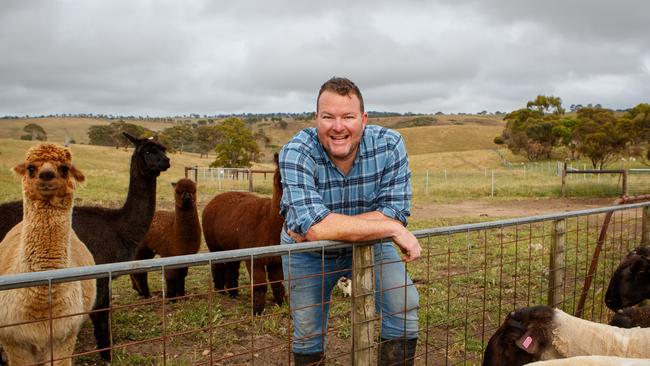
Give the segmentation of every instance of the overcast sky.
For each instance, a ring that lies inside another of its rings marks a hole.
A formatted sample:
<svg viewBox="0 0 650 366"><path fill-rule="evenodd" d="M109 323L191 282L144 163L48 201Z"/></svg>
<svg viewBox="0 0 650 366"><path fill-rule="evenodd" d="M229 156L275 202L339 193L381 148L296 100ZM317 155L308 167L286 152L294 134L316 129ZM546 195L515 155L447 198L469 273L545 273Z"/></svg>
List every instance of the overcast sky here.
<svg viewBox="0 0 650 366"><path fill-rule="evenodd" d="M512 111L540 94L560 96L566 109L572 104L599 103L608 108L627 108L650 100L650 0L572 0L525 1L519 0L357 1L243 1L188 1L90 0L64 1L1 0L0 5L0 115L33 115L63 113L94 113L155 116L255 112L312 112L318 87L331 76L346 76L356 82L363 92L368 110L423 113L447 112Z"/></svg>

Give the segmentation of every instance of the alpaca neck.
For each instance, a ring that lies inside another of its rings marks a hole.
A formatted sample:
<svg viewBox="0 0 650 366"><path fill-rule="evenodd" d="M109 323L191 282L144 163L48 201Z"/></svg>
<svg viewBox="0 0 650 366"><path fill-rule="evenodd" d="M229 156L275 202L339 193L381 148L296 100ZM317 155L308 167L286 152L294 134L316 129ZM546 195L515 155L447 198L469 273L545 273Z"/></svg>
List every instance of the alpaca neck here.
<svg viewBox="0 0 650 366"><path fill-rule="evenodd" d="M38 201L30 201L25 198L21 237L21 263L26 271L41 271L68 267L70 250L71 223L72 205L55 207L48 202Z"/></svg>
<svg viewBox="0 0 650 366"><path fill-rule="evenodd" d="M175 211L175 232L179 238L186 242L200 242L200 236L201 232L200 230L198 213L196 207L187 210L183 210L177 207Z"/></svg>
<svg viewBox="0 0 650 366"><path fill-rule="evenodd" d="M141 228L142 233L135 233L141 237L148 230L148 226L151 222L155 210L156 202L156 177L147 177L140 174L132 169L127 197L123 206L120 210L120 220L132 228Z"/></svg>

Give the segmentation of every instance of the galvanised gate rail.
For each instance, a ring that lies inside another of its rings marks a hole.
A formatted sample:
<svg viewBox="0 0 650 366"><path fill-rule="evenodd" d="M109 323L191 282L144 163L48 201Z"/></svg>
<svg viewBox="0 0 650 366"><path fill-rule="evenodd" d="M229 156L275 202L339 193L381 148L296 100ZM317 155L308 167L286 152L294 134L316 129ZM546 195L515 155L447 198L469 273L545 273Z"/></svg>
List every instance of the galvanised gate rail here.
<svg viewBox="0 0 650 366"><path fill-rule="evenodd" d="M583 318L606 323L611 313L604 305L603 298L612 271L629 250L642 244L649 245L650 227L650 202L420 230L413 231L423 246L422 258L406 266L420 294L419 322L420 328L416 365L480 364L483 350L489 338L510 310L535 304L553 304L571 313L575 311L602 226L604 213L613 213L595 273L591 276ZM288 364L291 356L292 331L288 305L271 307L268 300L265 312L259 316L252 315L251 283L242 273L239 298L232 299L211 288L210 264L250 260L254 266L257 258L348 247L347 243L322 241L118 263L49 271L0 276L0 291L31 286L51 286L57 283L104 277L109 277L112 300L110 306L113 364L162 364L175 365L196 364L223 365L234 364L275 365ZM360 292L357 284L351 300L336 292L330 301L331 313L327 334L327 358L329 363L350 364L362 361L372 363L378 340L381 313L364 318L352 313L350 303L365 301L369 294ZM185 298L169 299L165 296L162 275L166 269L191 266ZM82 330L74 358L75 364L98 364L91 327L87 324ZM153 299L140 299L130 287L126 274L151 271L159 285L153 285ZM358 332L370 329L370 343L360 341ZM354 269L355 274L373 267L367 265ZM284 278L289 290L292 278ZM0 324L0 329L16 325ZM364 245L355 245L356 251Z"/></svg>

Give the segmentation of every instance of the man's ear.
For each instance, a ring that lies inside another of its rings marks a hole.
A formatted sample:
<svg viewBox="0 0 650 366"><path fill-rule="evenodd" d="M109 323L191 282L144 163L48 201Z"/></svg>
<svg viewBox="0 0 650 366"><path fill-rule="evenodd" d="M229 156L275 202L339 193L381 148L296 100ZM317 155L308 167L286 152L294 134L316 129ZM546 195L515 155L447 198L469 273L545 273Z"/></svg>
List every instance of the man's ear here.
<svg viewBox="0 0 650 366"><path fill-rule="evenodd" d="M73 165L72 165L70 169L70 172L75 179L78 183L82 183L85 181L85 177L83 173Z"/></svg>
<svg viewBox="0 0 650 366"><path fill-rule="evenodd" d="M18 176L23 176L26 172L26 167L24 163L22 163L17 165L12 169L14 173Z"/></svg>

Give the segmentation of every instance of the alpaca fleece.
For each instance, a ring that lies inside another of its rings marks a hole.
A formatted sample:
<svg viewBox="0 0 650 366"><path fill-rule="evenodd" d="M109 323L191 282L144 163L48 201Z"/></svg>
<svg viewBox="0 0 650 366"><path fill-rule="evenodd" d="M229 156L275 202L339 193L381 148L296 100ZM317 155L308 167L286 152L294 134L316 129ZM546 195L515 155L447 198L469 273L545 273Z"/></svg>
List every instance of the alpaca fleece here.
<svg viewBox="0 0 650 366"><path fill-rule="evenodd" d="M110 263L133 260L139 242L143 239L152 221L156 204L156 186L158 175L170 167L169 160L165 153L167 148L154 139L146 138L136 138L124 132L124 135L135 145L130 164L130 177L127 197L121 208L110 208L94 206L74 207L72 213L72 227L91 252L97 264ZM107 349L111 344L110 329L108 309L110 302L109 282L107 278L98 278L97 283L97 296L95 302L95 312L90 314L98 349L103 349L99 355L108 362L111 358L111 352ZM23 201L14 201L0 205L0 237L4 237L6 233L23 218Z"/></svg>
<svg viewBox="0 0 650 366"><path fill-rule="evenodd" d="M191 179L182 179L172 185L174 189L175 205L175 211L166 211L160 210L155 212L150 228L136 251L135 259L146 259L153 258L156 254L163 257L193 254L198 251L201 241L201 228L196 204L197 198L197 186ZM185 277L187 276L188 268L165 269L166 291L166 297L185 296ZM147 273L131 274L132 286L140 295L146 298L151 297L147 281Z"/></svg>
<svg viewBox="0 0 650 366"><path fill-rule="evenodd" d="M229 192L217 195L204 208L202 216L203 230L206 243L210 251L220 251L274 245L280 243L280 235L284 221L283 217L279 215L279 208L282 191L276 153L275 157L276 167L274 175L273 195L271 199L257 196L251 193L235 192ZM264 309L267 289L267 272L276 304L282 304L285 300L284 278L280 256L275 256L255 259L253 267L250 260L246 261L248 272L254 285L253 294L253 311L255 315L261 314ZM212 273L215 290L221 290L227 289L231 297L238 296L238 290L239 262L212 264Z"/></svg>
<svg viewBox="0 0 650 366"><path fill-rule="evenodd" d="M94 261L90 252L72 230L71 225L75 182L83 182L85 178L71 163L71 151L52 144L42 144L27 151L25 162L15 167L13 171L22 176L24 219L11 229L0 244L0 275L93 265ZM88 312L92 309L96 292L96 280L83 280L52 285L50 307L50 292L47 285L0 291L0 325L6 325L39 319L47 320L22 325L0 328L0 341L11 365L33 364L50 360L50 346L55 359L65 358L73 354L78 332L87 315L68 316L72 314ZM55 361L54 365L71 365L71 358ZM51 317L62 317L49 322Z"/></svg>

